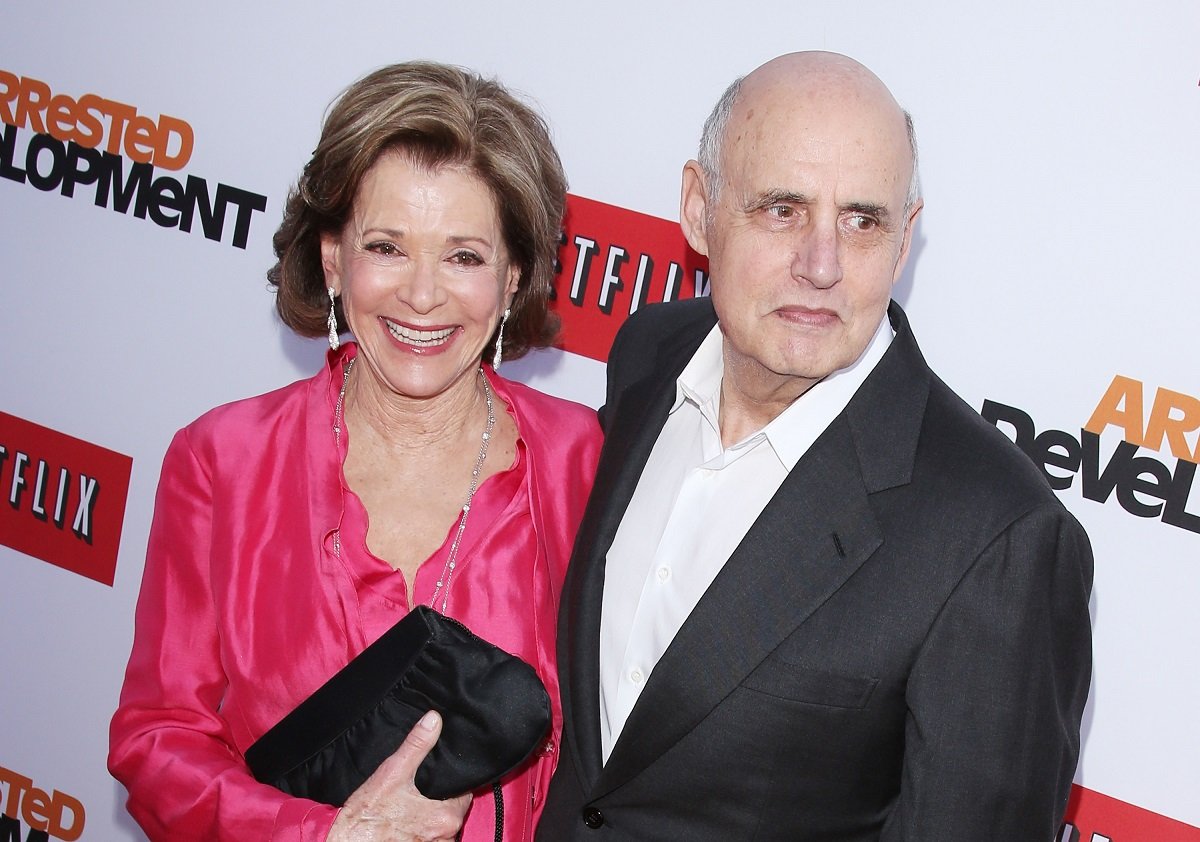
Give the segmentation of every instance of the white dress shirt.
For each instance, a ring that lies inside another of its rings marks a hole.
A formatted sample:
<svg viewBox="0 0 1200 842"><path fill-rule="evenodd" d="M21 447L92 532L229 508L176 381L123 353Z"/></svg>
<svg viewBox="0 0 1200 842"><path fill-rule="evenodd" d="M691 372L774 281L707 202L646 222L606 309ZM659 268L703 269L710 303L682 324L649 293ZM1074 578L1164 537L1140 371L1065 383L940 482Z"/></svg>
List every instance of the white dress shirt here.
<svg viewBox="0 0 1200 842"><path fill-rule="evenodd" d="M677 397L646 465L606 558L600 638L600 719L603 755L605 763L652 671L695 606L796 463L846 405L889 347L894 334L885 316L863 355L851 366L831 374L811 388L762 429L730 447L722 447L718 418L723 367L722 336L718 326L711 330L677 380Z"/></svg>

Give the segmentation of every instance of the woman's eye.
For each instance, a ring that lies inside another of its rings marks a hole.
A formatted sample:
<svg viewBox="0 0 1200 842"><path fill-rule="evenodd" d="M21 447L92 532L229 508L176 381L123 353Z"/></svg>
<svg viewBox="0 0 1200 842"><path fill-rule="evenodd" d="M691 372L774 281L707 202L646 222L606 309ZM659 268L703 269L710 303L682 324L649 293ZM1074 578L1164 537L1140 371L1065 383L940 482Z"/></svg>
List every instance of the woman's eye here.
<svg viewBox="0 0 1200 842"><path fill-rule="evenodd" d="M385 241L380 241L371 243L366 246L367 251L384 256L395 256L400 254L399 249L393 243Z"/></svg>
<svg viewBox="0 0 1200 842"><path fill-rule="evenodd" d="M456 264L462 266L475 266L482 265L484 261L478 254L470 251L459 251L451 254L451 261Z"/></svg>

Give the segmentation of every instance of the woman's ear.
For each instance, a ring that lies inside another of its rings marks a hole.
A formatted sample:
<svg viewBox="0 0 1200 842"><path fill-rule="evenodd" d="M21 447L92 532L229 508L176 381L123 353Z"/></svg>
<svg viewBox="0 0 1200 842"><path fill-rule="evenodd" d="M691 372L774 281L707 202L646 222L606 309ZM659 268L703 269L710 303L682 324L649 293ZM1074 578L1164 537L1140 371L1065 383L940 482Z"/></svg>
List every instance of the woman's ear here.
<svg viewBox="0 0 1200 842"><path fill-rule="evenodd" d="M321 233L320 238L321 262L325 277L326 286L334 290L335 295L340 295L342 290L342 282L340 268L340 237L330 233Z"/></svg>

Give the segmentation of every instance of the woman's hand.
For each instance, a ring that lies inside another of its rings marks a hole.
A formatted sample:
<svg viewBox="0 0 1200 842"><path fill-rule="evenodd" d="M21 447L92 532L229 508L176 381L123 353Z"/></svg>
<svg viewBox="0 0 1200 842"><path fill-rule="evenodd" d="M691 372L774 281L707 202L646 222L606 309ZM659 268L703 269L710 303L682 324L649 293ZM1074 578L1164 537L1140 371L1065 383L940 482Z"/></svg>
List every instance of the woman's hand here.
<svg viewBox="0 0 1200 842"><path fill-rule="evenodd" d="M414 727L400 746L347 800L332 826L326 842L454 842L471 802L470 794L442 801L424 798L415 785L415 774L420 764L439 738L442 723L440 715L430 710Z"/></svg>

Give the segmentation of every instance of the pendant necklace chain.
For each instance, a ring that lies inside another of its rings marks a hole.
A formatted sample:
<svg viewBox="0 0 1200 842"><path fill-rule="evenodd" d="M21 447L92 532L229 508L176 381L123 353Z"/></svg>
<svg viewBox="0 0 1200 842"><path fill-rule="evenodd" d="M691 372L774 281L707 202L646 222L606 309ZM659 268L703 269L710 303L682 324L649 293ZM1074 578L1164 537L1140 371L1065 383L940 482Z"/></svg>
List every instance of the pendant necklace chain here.
<svg viewBox="0 0 1200 842"><path fill-rule="evenodd" d="M447 559L436 583L435 589L429 603L433 608L440 594L441 598L440 611L444 614L447 608L450 582L456 567L459 548L487 453L492 433L496 420L492 389L481 367L478 372L483 387L487 413L486 423L477 457L472 471L470 483ZM351 371L357 358L349 360L344 370L343 380L334 411L333 429L339 452L343 420L344 402ZM334 552L340 557L340 530L336 530L334 537Z"/></svg>

